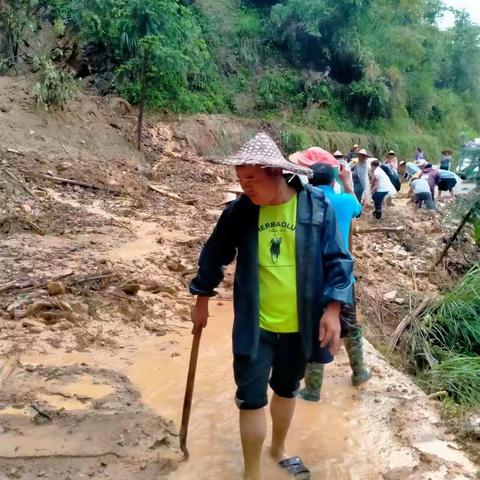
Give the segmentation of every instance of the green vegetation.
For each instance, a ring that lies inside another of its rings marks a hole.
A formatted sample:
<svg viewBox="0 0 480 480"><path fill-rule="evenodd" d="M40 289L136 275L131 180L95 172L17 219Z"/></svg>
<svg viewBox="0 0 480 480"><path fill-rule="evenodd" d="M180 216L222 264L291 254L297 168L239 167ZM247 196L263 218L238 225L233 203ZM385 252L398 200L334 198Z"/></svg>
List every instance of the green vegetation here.
<svg viewBox="0 0 480 480"><path fill-rule="evenodd" d="M395 148L402 157L409 157L419 144L433 161L443 146L458 147L462 137L472 138L480 129L480 30L464 11L457 11L455 26L442 32L436 24L446 8L441 0L200 0L193 2L182 0L0 0L0 51L0 64L4 70L15 65L22 36L41 19L49 19L58 35L74 35L89 46L89 52L101 57L115 79L113 87L128 100L149 109L165 109L175 112L227 112L268 119L284 125L285 146L289 149L307 139L320 140L311 131L350 132L371 139L368 143L381 148L372 152L383 156L383 147Z"/></svg>
<svg viewBox="0 0 480 480"><path fill-rule="evenodd" d="M410 344L414 362L420 371L419 378L422 384L433 392L444 390L458 403L468 406L480 406L480 266L477 265L470 270L456 287L439 298L422 316L414 325L410 338Z"/></svg>
<svg viewBox="0 0 480 480"><path fill-rule="evenodd" d="M39 81L33 86L32 93L37 102L38 106L46 110L55 110L64 106L74 95L76 87L73 77L68 73L60 70L54 65L52 61L44 57L40 57L35 69L39 71Z"/></svg>

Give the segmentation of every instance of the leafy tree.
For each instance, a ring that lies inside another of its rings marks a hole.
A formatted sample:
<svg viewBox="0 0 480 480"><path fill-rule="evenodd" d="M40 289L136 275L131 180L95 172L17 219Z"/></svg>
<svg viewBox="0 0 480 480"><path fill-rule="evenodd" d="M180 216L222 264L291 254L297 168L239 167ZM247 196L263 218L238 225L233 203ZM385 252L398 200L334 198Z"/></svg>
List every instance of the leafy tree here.
<svg viewBox="0 0 480 480"><path fill-rule="evenodd" d="M0 32L4 32L4 36L3 45L0 44L1 52L6 59L8 66L14 66L17 62L20 44L23 37L24 31L27 28L34 29L34 15L39 4L38 0L0 0Z"/></svg>
<svg viewBox="0 0 480 480"><path fill-rule="evenodd" d="M120 46L124 60L118 70L119 78L123 84L123 91L131 98L139 103L139 111L137 131L137 147L141 149L141 135L145 105L162 106L175 101L180 101L189 86L194 87L201 83L202 68L208 61L208 54L205 42L201 38L199 29L190 11L173 0L137 0L130 3L127 14L122 19L120 26Z"/></svg>

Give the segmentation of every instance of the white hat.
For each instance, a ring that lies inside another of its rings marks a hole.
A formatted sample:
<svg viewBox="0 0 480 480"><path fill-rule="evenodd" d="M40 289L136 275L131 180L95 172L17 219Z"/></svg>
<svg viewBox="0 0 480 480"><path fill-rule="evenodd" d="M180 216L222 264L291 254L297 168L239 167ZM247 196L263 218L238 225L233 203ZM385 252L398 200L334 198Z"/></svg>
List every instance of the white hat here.
<svg viewBox="0 0 480 480"><path fill-rule="evenodd" d="M391 150L387 153L390 155L395 155L395 151L393 150Z"/></svg>
<svg viewBox="0 0 480 480"><path fill-rule="evenodd" d="M268 168L280 168L290 173L299 174L310 176L312 172L310 168L300 166L286 160L278 147L275 143L267 134L262 132L258 134L250 140L236 153L226 158L220 159L209 159L214 163L233 166L243 166L248 165L252 166L256 165Z"/></svg>
<svg viewBox="0 0 480 480"><path fill-rule="evenodd" d="M365 155L363 156L369 157L369 155L365 149L362 149L358 151L357 154L358 155Z"/></svg>
<svg viewBox="0 0 480 480"><path fill-rule="evenodd" d="M244 192L241 186L237 184L238 185L233 185L229 186L225 189L226 191L227 192L235 194L240 194L244 193Z"/></svg>
<svg viewBox="0 0 480 480"><path fill-rule="evenodd" d="M227 192L224 196L224 198L222 202L217 205L218 206L220 206L225 205L234 201L237 199L237 195L236 194L231 192Z"/></svg>
<svg viewBox="0 0 480 480"><path fill-rule="evenodd" d="M416 160L415 164L418 166L422 166L427 164L428 163L426 159L418 159L420 160Z"/></svg>
<svg viewBox="0 0 480 480"><path fill-rule="evenodd" d="M338 150L336 150L333 154L334 157L344 157L343 153Z"/></svg>

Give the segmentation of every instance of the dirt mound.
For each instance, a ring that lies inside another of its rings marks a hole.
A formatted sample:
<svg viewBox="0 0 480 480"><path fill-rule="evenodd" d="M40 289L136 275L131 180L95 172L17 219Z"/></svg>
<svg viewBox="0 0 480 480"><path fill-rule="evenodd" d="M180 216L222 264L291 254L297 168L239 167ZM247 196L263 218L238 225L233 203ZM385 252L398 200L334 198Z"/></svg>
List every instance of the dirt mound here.
<svg viewBox="0 0 480 480"><path fill-rule="evenodd" d="M30 365L17 365L14 371L3 384L0 396L0 431L3 440L0 447L0 471L6 473L11 478L63 478L102 474L120 479L147 479L159 474L166 474L174 468L175 462L160 457L177 443L175 428L172 424L144 409L138 393L127 377L111 370L91 368L85 365L58 367L42 367Z"/></svg>

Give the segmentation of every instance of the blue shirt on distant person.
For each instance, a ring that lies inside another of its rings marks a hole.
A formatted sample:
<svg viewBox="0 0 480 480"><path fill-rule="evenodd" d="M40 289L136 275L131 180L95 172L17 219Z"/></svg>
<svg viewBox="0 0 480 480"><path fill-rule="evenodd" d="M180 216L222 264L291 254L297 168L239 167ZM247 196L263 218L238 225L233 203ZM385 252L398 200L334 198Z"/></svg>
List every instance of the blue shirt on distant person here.
<svg viewBox="0 0 480 480"><path fill-rule="evenodd" d="M361 205L354 195L346 193L336 193L331 185L317 185L315 188L321 189L330 201L334 209L337 221L346 250L349 251L349 237L352 220L359 217L362 211Z"/></svg>

